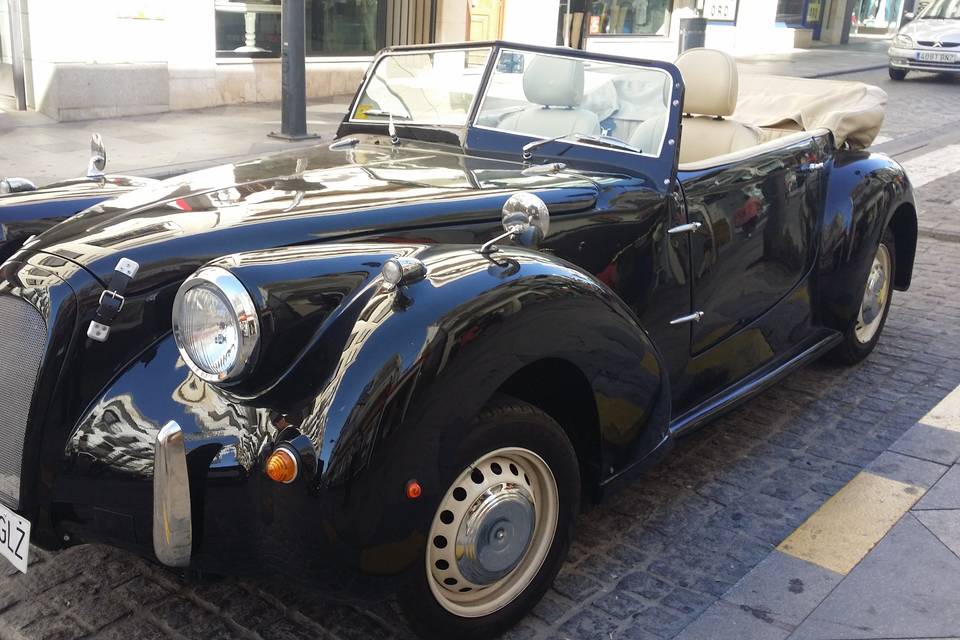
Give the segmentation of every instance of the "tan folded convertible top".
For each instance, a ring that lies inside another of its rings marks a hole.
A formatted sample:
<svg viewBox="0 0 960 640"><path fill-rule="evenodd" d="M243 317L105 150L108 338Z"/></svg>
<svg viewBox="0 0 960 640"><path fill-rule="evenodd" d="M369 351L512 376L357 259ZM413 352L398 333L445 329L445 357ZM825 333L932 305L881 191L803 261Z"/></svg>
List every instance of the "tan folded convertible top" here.
<svg viewBox="0 0 960 640"><path fill-rule="evenodd" d="M789 130L810 131L820 128L828 129L834 134L838 148L846 141L854 149L868 148L881 129L888 95L878 87L856 82L755 75L741 75L739 81L739 95L737 107L731 119L755 126Z"/></svg>

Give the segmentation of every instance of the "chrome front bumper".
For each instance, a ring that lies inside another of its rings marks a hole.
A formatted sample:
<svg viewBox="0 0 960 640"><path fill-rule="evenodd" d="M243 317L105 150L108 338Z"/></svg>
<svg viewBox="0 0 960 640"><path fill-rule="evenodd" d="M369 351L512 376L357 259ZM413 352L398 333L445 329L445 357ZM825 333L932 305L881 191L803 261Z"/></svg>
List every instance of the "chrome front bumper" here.
<svg viewBox="0 0 960 640"><path fill-rule="evenodd" d="M889 63L892 68L940 73L960 73L960 50L926 49L907 49L892 47L887 51L890 59ZM927 52L948 53L954 54L956 62L952 63L937 63L921 61L917 58L921 51Z"/></svg>
<svg viewBox="0 0 960 640"><path fill-rule="evenodd" d="M153 486L153 539L154 551L159 561L170 567L188 567L191 561L192 539L191 500L184 439L180 426L171 420L158 433L155 446Z"/></svg>

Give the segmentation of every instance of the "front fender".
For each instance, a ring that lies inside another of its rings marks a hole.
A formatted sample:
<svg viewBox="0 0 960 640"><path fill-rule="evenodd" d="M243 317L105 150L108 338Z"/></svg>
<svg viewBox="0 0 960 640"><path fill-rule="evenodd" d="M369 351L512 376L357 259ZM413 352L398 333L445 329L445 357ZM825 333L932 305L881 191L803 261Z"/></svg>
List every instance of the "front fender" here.
<svg viewBox="0 0 960 640"><path fill-rule="evenodd" d="M905 234L902 247L898 247L898 288L905 288L909 284L916 239L916 220L914 200L908 177L900 165L883 154L847 151L838 153L829 169L824 218L821 231L818 271L821 313L824 325L839 331L845 330L859 310L865 280L881 237L895 215L912 217L913 235Z"/></svg>
<svg viewBox="0 0 960 640"><path fill-rule="evenodd" d="M252 402L270 406L318 443L322 465L320 490L343 496L337 507L337 539L363 542L360 566L365 571L399 571L415 560L428 531L431 505L444 493L442 465L484 404L513 376L536 362L569 362L586 379L592 424L582 425L596 444L599 481L612 477L656 448L666 439L669 411L669 386L659 354L630 311L608 288L572 265L547 254L507 247L490 259L479 254L475 248L396 245L377 247L354 245L316 247L316 262L354 253L357 257L350 273L367 275L336 311L325 317L309 345L288 370ZM303 277L311 248L278 250L230 258L231 269L269 310L275 297L308 301L324 294L324 279ZM382 261L400 253L420 258L427 268L427 278L396 291L384 290L379 272ZM425 493L419 501L409 501L403 493L409 479L418 479ZM285 281L285 254L292 256L299 279Z"/></svg>
<svg viewBox="0 0 960 640"><path fill-rule="evenodd" d="M550 359L574 364L591 386L601 452L601 478L612 475L654 448L666 436L668 385L658 352L629 309L604 285L569 263L542 253L513 248L503 250L492 259L479 254L474 248L355 244L279 250L230 257L225 263L257 296L266 316L279 317L292 300L317 302L332 297L343 302L333 313L300 315L289 333L283 325L272 327L272 333L303 341L302 318L315 315L320 325L291 366L246 400L278 410L314 440L324 464L323 482L328 486L347 482L382 447L394 454L410 445L411 457L435 461L447 438L458 438L489 398L516 373L537 362ZM379 271L383 261L397 254L417 257L427 266L427 278L396 291L384 289ZM402 423L399 441L384 445ZM336 277L323 264L336 261ZM276 365L271 346L264 358ZM353 267L344 264L344 256L353 256ZM433 469L421 472L421 477L432 477Z"/></svg>
<svg viewBox="0 0 960 640"><path fill-rule="evenodd" d="M565 362L576 368L588 383L591 424L577 425L593 433L603 480L642 458L666 438L670 395L660 356L629 310L608 288L572 265L542 253L506 247L491 261L472 248L355 243L288 248L231 256L217 262L230 268L252 293L274 337L263 344L266 349L300 350L282 367L265 352L263 362L277 365L247 389L218 390L193 376L180 360L170 334L135 359L93 406L68 443L57 501L72 505L73 528L90 539L102 535L104 526L127 527L135 540L148 536L152 441L163 422L175 418L186 433L195 524L200 532L194 565L229 572L306 566L311 575L343 576L328 569L336 564L365 575L400 575L418 558L429 528L432 505L444 491L441 466L482 406L513 376L535 362ZM273 484L262 474L262 462L281 430L294 425L314 440L321 462L318 477L289 485ZM427 265L428 277L395 292L382 288L382 262L397 254L414 255ZM404 489L409 479L417 479L425 492L420 500L407 500ZM113 519L102 527L94 521L107 515Z"/></svg>

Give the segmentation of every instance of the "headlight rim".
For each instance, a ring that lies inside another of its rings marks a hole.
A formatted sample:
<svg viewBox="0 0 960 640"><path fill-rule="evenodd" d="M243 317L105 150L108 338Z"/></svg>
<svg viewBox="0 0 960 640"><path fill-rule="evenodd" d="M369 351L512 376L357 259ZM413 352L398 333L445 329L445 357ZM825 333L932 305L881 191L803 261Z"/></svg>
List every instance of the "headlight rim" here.
<svg viewBox="0 0 960 640"><path fill-rule="evenodd" d="M223 384L237 381L251 372L255 366L258 358L261 339L261 328L258 310L252 296L240 280L232 272L222 267L214 265L201 268L189 277L179 288L174 300L172 315L173 332L177 348L185 363L196 376L209 383ZM179 316L184 296L196 286L204 286L211 289L225 301L233 313L238 329L237 355L229 369L222 373L210 373L194 362L186 346Z"/></svg>
<svg viewBox="0 0 960 640"><path fill-rule="evenodd" d="M893 41L893 46L899 48L914 48L915 43L912 37L905 34L899 33L894 36Z"/></svg>

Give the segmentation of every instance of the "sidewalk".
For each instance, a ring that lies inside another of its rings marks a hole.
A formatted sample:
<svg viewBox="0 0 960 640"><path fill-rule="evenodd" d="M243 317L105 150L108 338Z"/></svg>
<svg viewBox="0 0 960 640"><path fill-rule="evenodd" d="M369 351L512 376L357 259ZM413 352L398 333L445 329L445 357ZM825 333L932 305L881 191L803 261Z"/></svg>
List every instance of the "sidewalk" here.
<svg viewBox="0 0 960 640"><path fill-rule="evenodd" d="M280 130L280 105L276 103L252 103L246 104L100 120L60 123L35 112L8 112L0 109L0 176L19 176L34 180L38 185L83 175L89 156L90 136L94 131L102 134L108 154L107 172L163 178L244 157L318 143L317 139L289 142L268 137L268 133ZM307 108L307 132L320 134L320 143L331 141L352 96L344 95L310 103Z"/></svg>
<svg viewBox="0 0 960 640"><path fill-rule="evenodd" d="M86 168L91 133L98 132L103 136L108 153L108 171L162 178L244 157L318 143L314 140L291 143L268 138L267 133L280 129L280 105L258 103L101 120L59 123L35 112L12 112L0 110L0 176L21 176L41 184L82 175ZM846 47L826 47L783 54L747 56L737 59L742 73L819 77L849 73L867 68L878 68L886 65L886 42L873 41L865 43L856 42ZM351 97L344 95L308 105L308 131L321 134L320 143L331 141Z"/></svg>
<svg viewBox="0 0 960 640"><path fill-rule="evenodd" d="M810 517L771 554L678 636L677 640L835 640L960 638L960 464L960 391L959 387Z"/></svg>
<svg viewBox="0 0 960 640"><path fill-rule="evenodd" d="M745 56L737 58L740 73L748 74L779 75L813 78L821 78L837 76L887 67L888 62L887 51L890 41L872 38L873 39L852 39L849 45L819 46L814 48L797 50L789 53Z"/></svg>

